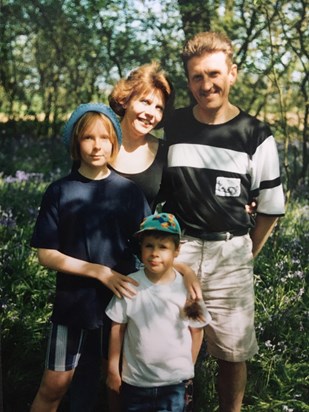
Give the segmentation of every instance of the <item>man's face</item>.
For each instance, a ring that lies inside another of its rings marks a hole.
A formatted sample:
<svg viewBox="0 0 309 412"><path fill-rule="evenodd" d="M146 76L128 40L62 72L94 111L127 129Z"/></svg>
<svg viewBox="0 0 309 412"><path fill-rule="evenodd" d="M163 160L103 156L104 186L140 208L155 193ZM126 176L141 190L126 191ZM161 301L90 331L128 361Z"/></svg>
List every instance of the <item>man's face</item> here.
<svg viewBox="0 0 309 412"><path fill-rule="evenodd" d="M188 86L196 101L201 110L208 111L218 111L221 109L225 109L228 104L228 102L230 87L235 83L237 76L237 66L233 64L229 66L226 60L226 55L222 52L217 52L213 53L205 53L204 55L191 58L187 63L188 77Z"/></svg>

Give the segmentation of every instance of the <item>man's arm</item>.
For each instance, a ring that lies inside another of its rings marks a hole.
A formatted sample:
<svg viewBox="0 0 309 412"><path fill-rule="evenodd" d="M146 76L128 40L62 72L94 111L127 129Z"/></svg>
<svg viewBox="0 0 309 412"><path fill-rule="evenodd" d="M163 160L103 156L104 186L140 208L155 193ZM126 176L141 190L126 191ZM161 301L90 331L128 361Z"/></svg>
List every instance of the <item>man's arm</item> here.
<svg viewBox="0 0 309 412"><path fill-rule="evenodd" d="M138 285L138 283L129 277L121 274L113 270L106 266L85 261L71 257L53 249L48 249L38 248L38 258L40 263L44 266L54 270L74 275L90 277L98 280L111 290L118 298L125 296L129 298L135 295L136 291L129 284Z"/></svg>
<svg viewBox="0 0 309 412"><path fill-rule="evenodd" d="M107 369L107 378L106 383L109 389L118 393L120 392L121 382L120 363L121 353L123 342L125 330L127 325L114 322L112 322L111 330L109 340L108 366Z"/></svg>
<svg viewBox="0 0 309 412"><path fill-rule="evenodd" d="M265 215L257 214L255 221L255 227L250 231L250 235L253 243L252 251L254 259L258 255L261 250L269 237L272 231L276 224L278 217L274 216L269 216Z"/></svg>
<svg viewBox="0 0 309 412"><path fill-rule="evenodd" d="M191 349L193 364L195 364L201 347L203 339L204 333L204 329L202 328L193 328L189 327L191 333L192 341L192 349Z"/></svg>

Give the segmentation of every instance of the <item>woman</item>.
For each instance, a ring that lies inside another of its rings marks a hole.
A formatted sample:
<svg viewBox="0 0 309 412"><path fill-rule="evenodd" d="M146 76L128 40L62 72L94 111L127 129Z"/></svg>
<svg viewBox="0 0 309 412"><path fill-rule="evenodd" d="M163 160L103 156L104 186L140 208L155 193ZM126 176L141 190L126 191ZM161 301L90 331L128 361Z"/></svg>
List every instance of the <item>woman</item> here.
<svg viewBox="0 0 309 412"><path fill-rule="evenodd" d="M153 62L139 67L131 72L127 78L119 80L109 96L110 107L121 117L122 141L118 154L108 166L114 171L134 182L142 189L152 210L156 207L164 167L166 163L166 152L162 140L150 133L161 125L164 117L172 106L173 96L172 87L166 75L157 62ZM90 407L90 401L95 395L99 373L96 371L97 361L91 349L85 349L82 356L71 387L71 410L75 412L80 411L86 411L80 406L86 404ZM201 293L198 281L193 272L188 266L178 264L176 269L185 275L187 288L191 296L201 298ZM110 396L109 402L112 410L116 412L117 408L117 396L115 400ZM86 390L85 381L89 384ZM89 367L90 363L94 366Z"/></svg>
<svg viewBox="0 0 309 412"><path fill-rule="evenodd" d="M111 163L111 167L119 174L130 179L140 186L146 197L152 210L155 209L164 167L166 163L166 153L163 141L150 133L162 124L163 118L172 105L173 99L173 92L172 87L165 73L157 62L153 62L141 66L131 72L128 77L119 81L115 86L109 98L110 107L122 118L121 124L123 139L118 155L115 160Z"/></svg>

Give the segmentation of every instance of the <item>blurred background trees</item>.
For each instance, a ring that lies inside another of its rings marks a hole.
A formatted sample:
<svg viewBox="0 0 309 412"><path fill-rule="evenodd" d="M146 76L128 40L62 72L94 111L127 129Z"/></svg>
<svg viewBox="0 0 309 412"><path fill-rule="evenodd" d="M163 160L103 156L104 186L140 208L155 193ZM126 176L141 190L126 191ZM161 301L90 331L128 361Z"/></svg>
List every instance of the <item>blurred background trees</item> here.
<svg viewBox="0 0 309 412"><path fill-rule="evenodd" d="M277 139L284 147L283 162L287 187L291 189L304 179L308 171L308 136L306 127L308 122L308 26L306 0L292 2L285 0L211 0L108 0L1 0L0 43L0 112L4 121L10 120L13 126L20 120L32 120L30 131L38 136L57 138L63 121L76 105L82 102L99 100L105 102L111 87L115 81L136 66L154 59L159 60L170 75L177 92L177 105L188 104L186 83L179 56L184 40L200 30L224 30L233 40L236 50L235 58L240 72L239 80L233 91L234 103L272 124ZM301 162L295 167L294 157L301 158Z"/></svg>

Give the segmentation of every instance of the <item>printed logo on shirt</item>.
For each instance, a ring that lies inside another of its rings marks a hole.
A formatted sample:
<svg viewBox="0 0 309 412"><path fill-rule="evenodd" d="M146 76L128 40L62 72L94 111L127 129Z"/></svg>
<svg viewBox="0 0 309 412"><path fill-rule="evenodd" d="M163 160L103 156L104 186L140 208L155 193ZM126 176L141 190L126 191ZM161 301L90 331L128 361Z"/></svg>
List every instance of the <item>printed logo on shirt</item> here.
<svg viewBox="0 0 309 412"><path fill-rule="evenodd" d="M217 196L232 197L236 197L240 196L240 183L241 183L239 178L232 178L222 177L218 176L216 180L216 184L215 193Z"/></svg>

